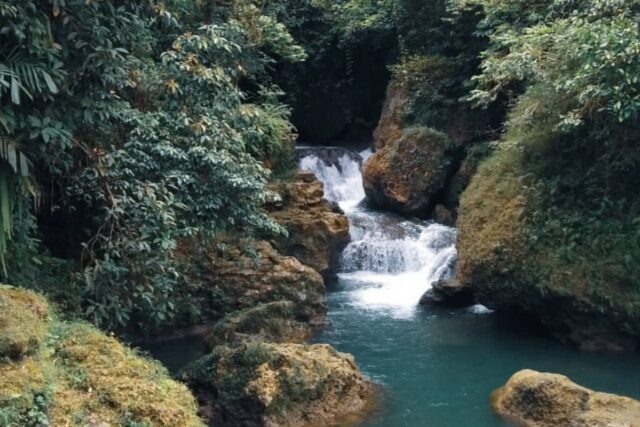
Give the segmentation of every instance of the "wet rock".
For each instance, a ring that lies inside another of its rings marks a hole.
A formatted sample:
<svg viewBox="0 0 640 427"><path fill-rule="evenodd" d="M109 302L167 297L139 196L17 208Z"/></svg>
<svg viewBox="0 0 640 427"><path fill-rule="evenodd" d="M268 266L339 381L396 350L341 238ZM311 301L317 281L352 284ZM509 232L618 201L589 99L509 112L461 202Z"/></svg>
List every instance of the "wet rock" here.
<svg viewBox="0 0 640 427"><path fill-rule="evenodd" d="M246 343L237 347L219 346L212 353L186 368L180 376L197 391L206 409L206 414L214 425L239 426L274 426L330 425L341 416L362 412L373 396L373 384L359 372L351 355L339 353L329 346L320 344L311 346L295 344Z"/></svg>
<svg viewBox="0 0 640 427"><path fill-rule="evenodd" d="M289 301L276 301L236 312L229 315L215 324L210 332L206 335L205 342L209 348L224 344L238 344L244 341L257 340L268 342L282 343L286 342L301 343L311 335L311 329L309 325L295 319L295 305Z"/></svg>
<svg viewBox="0 0 640 427"><path fill-rule="evenodd" d="M437 223L449 226L455 226L455 218L454 213L445 206L441 204L437 204L434 210L433 218Z"/></svg>
<svg viewBox="0 0 640 427"><path fill-rule="evenodd" d="M200 263L198 275L199 279L210 287L220 298L221 311L227 313L255 307L262 303L286 300L293 303L295 319L314 325L324 324L326 317L325 287L322 278L318 272L302 263L296 258L282 255L267 242L243 242L230 240L218 242L217 248L212 248L206 256L198 258Z"/></svg>
<svg viewBox="0 0 640 427"><path fill-rule="evenodd" d="M491 401L493 408L501 415L524 426L531 427L552 427L561 426L584 427L605 427L620 426L635 427L640 426L640 402L629 398L605 393L595 392L574 383L564 376L527 370L523 370L515 374L506 385L492 393Z"/></svg>
<svg viewBox="0 0 640 427"><path fill-rule="evenodd" d="M456 149L448 137L444 134L428 128L416 127L405 131L400 139L389 143L372 155L365 164L363 170L363 181L366 194L369 201L380 207L406 216L427 217L438 203L445 190L450 177L455 173L456 163Z"/></svg>
<svg viewBox="0 0 640 427"><path fill-rule="evenodd" d="M471 306L474 302L474 296L470 287L462 285L460 282L454 279L448 279L439 281L433 284L431 288L423 295L420 301L420 305L425 306L436 306L448 308L463 308Z"/></svg>
<svg viewBox="0 0 640 427"><path fill-rule="evenodd" d="M311 172L298 172L290 181L275 183L271 189L282 195L282 200L267 207L271 216L288 230L288 236L279 238L274 241L275 247L282 253L294 257L319 272L327 279L331 279L336 273L340 254L349 241L349 223L347 218L338 206L325 200L323 185Z"/></svg>

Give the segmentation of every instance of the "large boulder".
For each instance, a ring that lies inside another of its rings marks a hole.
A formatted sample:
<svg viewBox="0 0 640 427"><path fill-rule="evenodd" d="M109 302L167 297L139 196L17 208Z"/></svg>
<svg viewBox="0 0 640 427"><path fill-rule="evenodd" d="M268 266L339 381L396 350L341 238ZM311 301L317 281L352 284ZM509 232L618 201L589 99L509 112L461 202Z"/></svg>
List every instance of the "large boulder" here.
<svg viewBox="0 0 640 427"><path fill-rule="evenodd" d="M479 302L491 309L500 312L528 315L539 320L560 340L591 350L636 350L640 341L640 296L636 264L630 261L634 248L628 237L634 228L621 209L611 209L603 215L595 209L581 207L592 199L578 187L562 194L556 185L556 193L546 189L558 182L570 182L561 174L580 173L571 170L579 167L579 163L547 151L554 149L552 144L538 141L525 146L505 140L496 152L483 163L462 196L458 221L458 261L456 275L461 284L471 287ZM549 162L563 162L552 166Z"/></svg>
<svg viewBox="0 0 640 427"><path fill-rule="evenodd" d="M332 425L339 417L362 412L372 397L373 391L372 383L359 372L351 355L339 353L327 345L278 344L253 342L234 347L219 346L210 354L186 368L180 376L191 385L201 399L205 408L205 414L214 425L239 426L271 426Z"/></svg>
<svg viewBox="0 0 640 427"><path fill-rule="evenodd" d="M284 256L274 249L270 243L264 241L254 242L245 242L229 239L220 241L203 256L193 258L198 264L196 277L218 296L220 310L223 314L255 307L262 303L286 300L292 302L296 320L314 325L321 325L325 323L327 310L324 283L322 278L316 270L301 263L296 257Z"/></svg>
<svg viewBox="0 0 640 427"><path fill-rule="evenodd" d="M347 218L337 206L324 199L324 190L323 185L312 173L300 171L294 175L292 179L273 184L271 189L281 195L281 200L270 204L267 207L271 216L287 229L288 235L275 239L274 244L281 253L295 257L303 263L313 268L326 278L330 278L335 274L340 254L349 241L349 223Z"/></svg>
<svg viewBox="0 0 640 427"><path fill-rule="evenodd" d="M458 281L454 279L441 280L433 284L431 288L422 296L419 304L426 307L434 306L448 308L462 308L470 306L474 303L474 296L470 287L462 284Z"/></svg>
<svg viewBox="0 0 640 427"><path fill-rule="evenodd" d="M119 343L115 338L106 335L86 324L60 322L45 299L35 293L0 285L0 392L0 411L3 425L14 426L49 425L54 426L84 425L89 426L132 425L199 427L204 425L198 416L196 402L193 396L185 386L171 379L166 369L156 362L143 357Z"/></svg>
<svg viewBox="0 0 640 427"><path fill-rule="evenodd" d="M450 139L443 133L425 127L416 127L404 131L402 137L392 142L387 141L383 148L377 151L368 159L363 168L363 179L367 199L382 208L390 210L406 216L427 217L443 197L445 190L450 179L455 172L457 151Z"/></svg>
<svg viewBox="0 0 640 427"><path fill-rule="evenodd" d="M524 370L515 374L507 383L492 394L491 401L493 408L501 415L526 427L552 427L561 426L584 427L609 427L618 426L635 427L640 426L640 402L629 398L605 393L595 392L572 382L565 376L528 370Z"/></svg>

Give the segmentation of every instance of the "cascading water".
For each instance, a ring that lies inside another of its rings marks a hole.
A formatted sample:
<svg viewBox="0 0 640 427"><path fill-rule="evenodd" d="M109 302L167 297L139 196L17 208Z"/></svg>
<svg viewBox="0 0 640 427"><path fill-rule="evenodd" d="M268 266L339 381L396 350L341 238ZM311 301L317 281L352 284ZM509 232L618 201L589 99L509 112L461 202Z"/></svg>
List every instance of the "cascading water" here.
<svg viewBox="0 0 640 427"><path fill-rule="evenodd" d="M525 368L562 373L589 387L640 398L636 377L628 373L640 370L640 360L631 356L583 353L536 335L522 337L527 331L496 327L497 318L481 305L460 311L418 309L418 300L434 281L451 276L456 262L456 229L426 222L406 220L396 216L371 210L363 203L364 195L360 170L362 161L371 151L356 154L342 149L305 147L299 151L301 168L314 172L324 182L327 197L340 205L350 219L352 241L343 252L338 284L328 295L330 325L319 333L314 340L331 344L339 350L354 354L361 369L381 385L384 391L379 410L359 422L359 427L506 427L511 425L493 415L488 401L491 391L500 386L516 371Z"/></svg>
<svg viewBox="0 0 640 427"><path fill-rule="evenodd" d="M434 282L451 276L456 260L456 229L426 222L405 220L395 215L371 211L364 204L365 195L362 183L361 164L371 153L370 149L358 154L341 151L338 156L326 155L328 149L323 149L325 156L307 149L300 162L300 167L315 174L325 185L326 198L339 204L349 218L351 225L351 242L342 254L340 281L342 287L350 292L352 304L364 309L382 311L396 317L407 317L413 314L420 298Z"/></svg>

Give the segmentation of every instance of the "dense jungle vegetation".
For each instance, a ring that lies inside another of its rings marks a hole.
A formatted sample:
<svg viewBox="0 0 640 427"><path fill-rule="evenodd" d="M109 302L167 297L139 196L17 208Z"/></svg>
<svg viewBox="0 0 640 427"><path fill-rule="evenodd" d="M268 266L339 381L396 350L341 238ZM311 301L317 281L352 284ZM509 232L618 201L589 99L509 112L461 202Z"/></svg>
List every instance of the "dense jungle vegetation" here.
<svg viewBox="0 0 640 427"><path fill-rule="evenodd" d="M589 277L614 276L621 286L632 286L640 257L640 183L637 115L640 107L640 2L629 0L549 0L530 2L515 0L298 0L156 1L84 0L0 0L0 219L0 261L3 281L42 291L61 304L66 312L108 328L155 327L200 320L216 295L203 295L189 280L189 265L180 261L180 241L195 241L203 252L212 238L222 235L265 237L284 232L261 208L271 196L266 186L272 175L285 176L293 169L293 146L297 130L305 141L323 143L369 137L378 120L388 80L405 87L410 103L404 122L443 130L455 122L465 149L478 146L484 157L495 151L489 162L512 170L535 205L527 221L529 246L554 241L551 267L579 262ZM486 209L500 210L500 198Z"/></svg>

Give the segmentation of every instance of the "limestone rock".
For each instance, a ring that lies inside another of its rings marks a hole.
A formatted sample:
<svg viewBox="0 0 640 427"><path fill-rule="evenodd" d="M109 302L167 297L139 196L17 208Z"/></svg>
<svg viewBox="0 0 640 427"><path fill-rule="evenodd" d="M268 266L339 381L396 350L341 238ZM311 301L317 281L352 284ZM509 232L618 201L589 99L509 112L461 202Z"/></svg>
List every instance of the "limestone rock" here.
<svg viewBox="0 0 640 427"><path fill-rule="evenodd" d="M351 355L339 353L327 345L247 343L237 347L219 346L210 354L186 369L181 375L196 391L208 408L208 416L214 425L245 426L291 427L311 424L318 425L329 425L341 416L363 412L373 395L373 384L359 372Z"/></svg>
<svg viewBox="0 0 640 427"><path fill-rule="evenodd" d="M571 382L567 377L555 374L541 373L530 370L524 370L517 373L502 387L493 393L491 399L493 408L500 414L526 427L553 427L560 426L583 427L636 427L640 426L640 402L629 398L605 393L595 392Z"/></svg>
<svg viewBox="0 0 640 427"><path fill-rule="evenodd" d="M363 168L363 179L367 199L379 206L406 216L426 217L431 213L445 189L448 181L455 171L455 148L446 135L428 128L416 127L405 131L401 138L384 146L368 159Z"/></svg>
<svg viewBox="0 0 640 427"><path fill-rule="evenodd" d="M287 229L289 236L276 239L274 243L277 249L284 254L295 257L303 263L313 268L326 278L330 278L335 273L340 254L349 241L349 223L347 218L337 206L325 200L323 185L311 172L298 172L290 181L273 184L272 189L282 195L282 202L276 204L272 203L267 207L272 217Z"/></svg>
<svg viewBox="0 0 640 427"><path fill-rule="evenodd" d="M324 324L326 313L325 289L322 277L317 271L303 264L296 258L282 255L267 242L252 243L229 240L225 242L219 242L218 247L226 245L225 249L211 250L201 262L199 276L202 281L212 286L222 300L223 309L226 313L255 307L259 304L285 300L291 301L294 306L295 319L315 325Z"/></svg>

